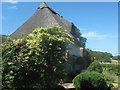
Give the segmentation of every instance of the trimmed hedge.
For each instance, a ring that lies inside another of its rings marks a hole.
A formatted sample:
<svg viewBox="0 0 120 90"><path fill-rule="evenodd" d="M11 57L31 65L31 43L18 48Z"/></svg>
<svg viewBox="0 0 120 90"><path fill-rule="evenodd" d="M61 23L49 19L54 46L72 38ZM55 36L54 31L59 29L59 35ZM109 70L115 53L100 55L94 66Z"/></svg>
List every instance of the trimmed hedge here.
<svg viewBox="0 0 120 90"><path fill-rule="evenodd" d="M106 81L105 80L102 75L103 74L101 74L97 72L84 72L78 75L72 80L74 85L77 90L79 89L82 90L87 90L85 89L89 90L87 89L96 90L111 90L107 85Z"/></svg>
<svg viewBox="0 0 120 90"><path fill-rule="evenodd" d="M94 61L94 63L93 61L87 69L87 71L93 71L101 73L103 72L103 69L100 63L96 61Z"/></svg>

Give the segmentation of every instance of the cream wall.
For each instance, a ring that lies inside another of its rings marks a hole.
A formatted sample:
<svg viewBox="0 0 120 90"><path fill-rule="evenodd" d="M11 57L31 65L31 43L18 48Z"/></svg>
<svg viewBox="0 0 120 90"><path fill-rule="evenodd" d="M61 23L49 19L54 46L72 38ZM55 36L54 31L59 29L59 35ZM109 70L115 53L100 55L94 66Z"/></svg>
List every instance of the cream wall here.
<svg viewBox="0 0 120 90"><path fill-rule="evenodd" d="M69 52L69 56L70 55L80 56L80 47L79 47L75 45L69 44L68 46L69 50L68 48Z"/></svg>

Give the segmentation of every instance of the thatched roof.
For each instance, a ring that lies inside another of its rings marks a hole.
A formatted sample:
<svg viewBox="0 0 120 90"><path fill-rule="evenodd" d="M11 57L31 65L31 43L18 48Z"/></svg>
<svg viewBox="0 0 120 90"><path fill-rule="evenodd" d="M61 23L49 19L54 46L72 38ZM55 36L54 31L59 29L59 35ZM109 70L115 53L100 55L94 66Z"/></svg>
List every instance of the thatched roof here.
<svg viewBox="0 0 120 90"><path fill-rule="evenodd" d="M75 35L76 34L73 34L74 29L75 25L72 23L64 19L62 18L64 17L62 17L52 9L44 2L43 1L37 9L35 13L21 26L14 32L9 36L13 39L22 37L22 35L27 35L31 33L35 28L39 27L54 26L58 26L62 27L67 30L67 31L75 40L76 42L77 40L77 39Z"/></svg>

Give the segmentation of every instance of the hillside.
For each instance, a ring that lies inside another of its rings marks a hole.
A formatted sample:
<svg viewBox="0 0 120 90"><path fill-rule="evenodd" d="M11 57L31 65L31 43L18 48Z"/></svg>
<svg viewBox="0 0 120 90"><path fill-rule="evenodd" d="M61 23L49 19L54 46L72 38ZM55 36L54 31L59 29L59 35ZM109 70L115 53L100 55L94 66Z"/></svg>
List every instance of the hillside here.
<svg viewBox="0 0 120 90"><path fill-rule="evenodd" d="M90 55L90 56L94 58L94 60L96 60L100 62L111 62L111 58L113 57L111 53L106 52L94 51L93 51L89 49L87 49L87 50Z"/></svg>

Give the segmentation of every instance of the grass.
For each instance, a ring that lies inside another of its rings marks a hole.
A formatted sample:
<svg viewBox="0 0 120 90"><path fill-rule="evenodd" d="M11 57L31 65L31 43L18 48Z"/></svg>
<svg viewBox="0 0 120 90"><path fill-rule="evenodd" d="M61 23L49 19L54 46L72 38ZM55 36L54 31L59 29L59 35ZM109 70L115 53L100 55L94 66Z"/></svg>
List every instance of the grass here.
<svg viewBox="0 0 120 90"><path fill-rule="evenodd" d="M118 63L118 60L113 60L112 58L111 63Z"/></svg>

